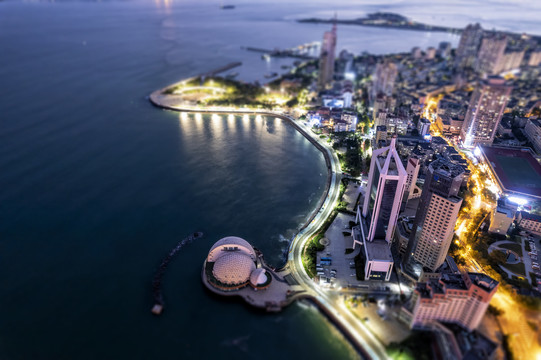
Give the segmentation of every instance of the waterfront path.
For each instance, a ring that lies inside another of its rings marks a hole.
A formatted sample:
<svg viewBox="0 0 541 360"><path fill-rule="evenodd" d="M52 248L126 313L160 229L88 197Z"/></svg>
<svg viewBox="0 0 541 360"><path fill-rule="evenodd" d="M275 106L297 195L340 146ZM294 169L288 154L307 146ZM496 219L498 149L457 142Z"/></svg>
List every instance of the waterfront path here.
<svg viewBox="0 0 541 360"><path fill-rule="evenodd" d="M213 107L203 108L195 106L187 106L179 102L179 98L169 99L163 93L166 88L155 91L150 96L150 100L155 106L169 110L183 112L226 114L247 114L276 117L288 121L304 136L322 152L325 158L329 172L329 180L322 200L310 218L297 234L290 245L288 260L285 267L290 269L292 274L306 292L304 297L312 299L316 305L337 327L358 351L363 359L388 359L384 346L369 330L364 323L358 321L345 305L343 299L343 295L336 291L324 289L318 286L307 274L302 263L302 251L306 243L318 230L329 216L338 202L340 181L342 176L337 156L333 149L327 143L323 141L307 127L290 116L280 112L243 108L221 107Z"/></svg>

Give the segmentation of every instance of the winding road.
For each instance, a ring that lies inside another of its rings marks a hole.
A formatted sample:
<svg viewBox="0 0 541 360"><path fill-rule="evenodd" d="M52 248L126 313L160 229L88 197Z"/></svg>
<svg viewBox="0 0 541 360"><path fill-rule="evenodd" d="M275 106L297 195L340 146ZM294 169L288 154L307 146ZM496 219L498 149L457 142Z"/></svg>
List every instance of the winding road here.
<svg viewBox="0 0 541 360"><path fill-rule="evenodd" d="M167 96L162 94L164 89L160 89L150 95L150 102L158 107L172 111L221 114L245 114L267 116L273 116L288 121L321 151L330 165L331 179L327 194L316 213L295 237L290 245L288 260L285 266L290 268L292 274L305 290L308 297L313 299L315 303L320 309L337 327L357 350L363 359L388 359L384 346L370 331L365 324L357 319L346 307L339 289L324 289L314 282L307 274L302 263L302 251L306 242L313 236L331 214L332 210L338 202L340 183L342 176L338 159L336 154L330 146L300 122L289 116L280 112L222 107L203 108L178 105L178 98L176 104L168 101Z"/></svg>

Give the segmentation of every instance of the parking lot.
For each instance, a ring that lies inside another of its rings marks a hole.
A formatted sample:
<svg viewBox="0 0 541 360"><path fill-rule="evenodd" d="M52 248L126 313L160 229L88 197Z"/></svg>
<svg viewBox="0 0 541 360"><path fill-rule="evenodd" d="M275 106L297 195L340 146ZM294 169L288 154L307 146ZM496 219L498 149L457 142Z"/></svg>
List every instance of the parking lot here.
<svg viewBox="0 0 541 360"><path fill-rule="evenodd" d="M322 271L319 271L321 276L330 279L335 288L349 285L351 283L357 283L354 265L354 258L359 252L359 246L353 253L345 254L346 248L352 248L353 240L349 223L355 220L354 216L342 213L339 213L325 234L325 237L329 242L324 251L318 253L318 262L321 266ZM325 258L331 258L331 265L323 265Z"/></svg>

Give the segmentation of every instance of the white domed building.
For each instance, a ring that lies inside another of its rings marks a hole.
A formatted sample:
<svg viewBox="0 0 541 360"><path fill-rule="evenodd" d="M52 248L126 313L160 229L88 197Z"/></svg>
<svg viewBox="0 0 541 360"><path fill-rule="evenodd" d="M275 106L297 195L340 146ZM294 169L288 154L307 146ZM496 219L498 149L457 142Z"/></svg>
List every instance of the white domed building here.
<svg viewBox="0 0 541 360"><path fill-rule="evenodd" d="M208 282L214 287L221 290L228 291L236 290L249 285L256 289L262 289L268 287L272 278L266 270L258 266L258 258L256 253L252 246L245 240L238 237L230 236L222 239L215 243L210 250L205 263L205 271Z"/></svg>
<svg viewBox="0 0 541 360"><path fill-rule="evenodd" d="M250 276L250 286L254 288L255 289L263 289L269 286L271 280L271 276L265 269L261 268L258 268L253 271L252 272Z"/></svg>

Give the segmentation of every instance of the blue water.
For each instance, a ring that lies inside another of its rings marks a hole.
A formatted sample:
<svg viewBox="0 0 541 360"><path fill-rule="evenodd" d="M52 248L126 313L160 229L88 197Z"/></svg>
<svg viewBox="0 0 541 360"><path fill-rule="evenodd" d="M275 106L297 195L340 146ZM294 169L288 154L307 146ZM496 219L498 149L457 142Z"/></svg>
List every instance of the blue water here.
<svg viewBox="0 0 541 360"><path fill-rule="evenodd" d="M242 236L261 249L272 264L279 265L288 240L311 213L324 188L326 167L322 155L288 124L275 118L187 116L153 108L145 98L151 91L183 78L241 59L240 78L250 82L292 60L264 63L256 53L248 53L240 46L287 47L318 40L327 26L296 24L290 17L329 9L326 3L306 3L301 5L241 3L233 12L220 11L215 3L155 1L112 2L0 2L0 320L0 359L95 359L202 358L243 359L308 358L317 359L356 358L351 348L317 311L297 304L276 315L261 314L240 303L211 297L199 281L202 261L213 242L226 235ZM339 27L339 49L376 52L406 51L415 46L431 46L445 39L457 43L455 35L353 27ZM179 239L194 231L203 231L206 237L186 247L171 264L164 278L165 312L159 319L151 315L151 279L161 260Z"/></svg>

